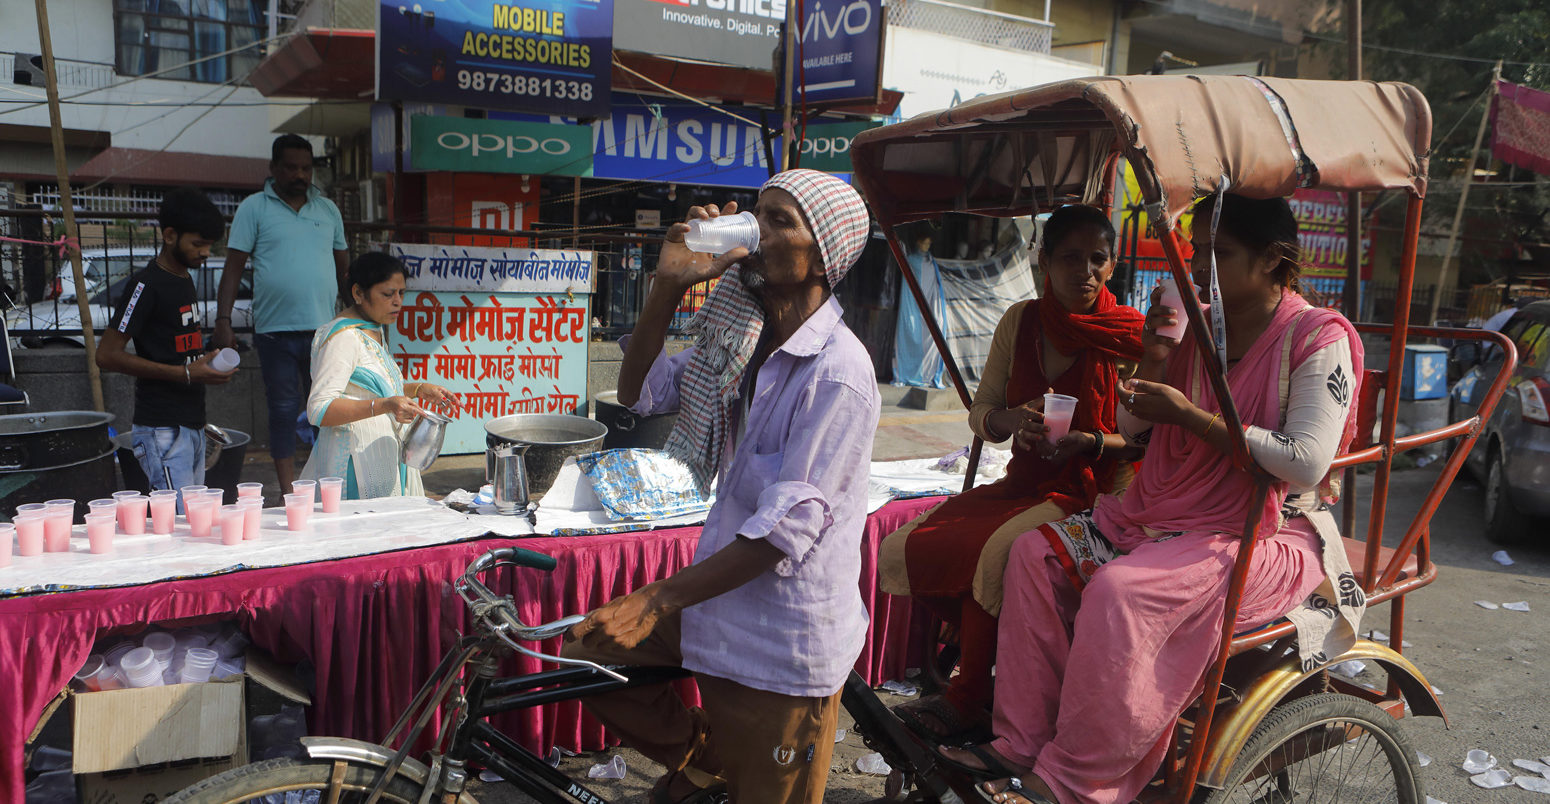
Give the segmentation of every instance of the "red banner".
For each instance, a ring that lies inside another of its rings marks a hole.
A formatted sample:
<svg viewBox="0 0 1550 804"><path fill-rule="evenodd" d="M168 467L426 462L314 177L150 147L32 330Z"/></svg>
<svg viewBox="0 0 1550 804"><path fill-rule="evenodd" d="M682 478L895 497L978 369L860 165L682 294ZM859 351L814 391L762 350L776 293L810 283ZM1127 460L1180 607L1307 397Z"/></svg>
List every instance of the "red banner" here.
<svg viewBox="0 0 1550 804"><path fill-rule="evenodd" d="M1550 93L1504 81L1498 81L1492 112L1492 152L1494 157L1504 162L1542 174L1550 174Z"/></svg>

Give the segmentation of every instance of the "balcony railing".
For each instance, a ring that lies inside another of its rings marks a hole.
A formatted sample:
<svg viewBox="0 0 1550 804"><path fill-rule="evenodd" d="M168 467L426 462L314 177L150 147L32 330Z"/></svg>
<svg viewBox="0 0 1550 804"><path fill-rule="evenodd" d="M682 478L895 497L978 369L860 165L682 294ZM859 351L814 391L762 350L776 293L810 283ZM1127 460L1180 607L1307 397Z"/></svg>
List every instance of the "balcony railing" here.
<svg viewBox="0 0 1550 804"><path fill-rule="evenodd" d="M990 46L1049 55L1051 51L1053 23L999 12L958 5L940 0L890 0L888 4L888 24L900 27L928 31Z"/></svg>

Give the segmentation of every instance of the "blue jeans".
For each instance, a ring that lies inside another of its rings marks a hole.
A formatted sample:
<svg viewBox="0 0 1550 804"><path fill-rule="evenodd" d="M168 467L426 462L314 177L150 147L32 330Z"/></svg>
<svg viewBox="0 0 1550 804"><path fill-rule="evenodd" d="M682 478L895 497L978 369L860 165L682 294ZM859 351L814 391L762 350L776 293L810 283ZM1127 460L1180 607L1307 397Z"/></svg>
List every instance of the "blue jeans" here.
<svg viewBox="0 0 1550 804"><path fill-rule="evenodd" d="M310 331L289 331L256 334L254 340L260 361L260 368L265 387L269 426L269 451L272 458L278 460L292 457L295 453L297 419L310 392L310 348L314 333Z"/></svg>
<svg viewBox="0 0 1550 804"><path fill-rule="evenodd" d="M135 455L153 490L176 489L191 485L203 485L205 476L205 436L203 428L175 427L154 427L134 425L132 429L132 442ZM177 507L182 512L181 498ZM167 485L170 474L171 485Z"/></svg>

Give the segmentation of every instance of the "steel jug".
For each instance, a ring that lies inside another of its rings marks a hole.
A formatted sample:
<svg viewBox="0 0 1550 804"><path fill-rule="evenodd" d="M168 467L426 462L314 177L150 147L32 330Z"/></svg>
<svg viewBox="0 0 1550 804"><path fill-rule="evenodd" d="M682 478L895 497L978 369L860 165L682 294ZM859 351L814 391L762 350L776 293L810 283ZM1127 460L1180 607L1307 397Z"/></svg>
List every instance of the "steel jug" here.
<svg viewBox="0 0 1550 804"><path fill-rule="evenodd" d="M530 445L519 443L508 443L487 448L487 469L493 489L494 503L497 513L510 515L526 512L529 502L528 482L525 463L525 455Z"/></svg>
<svg viewBox="0 0 1550 804"><path fill-rule="evenodd" d="M429 468L441 451L447 425L451 419L432 410L422 409L411 423L401 439L400 457L405 466L422 472Z"/></svg>

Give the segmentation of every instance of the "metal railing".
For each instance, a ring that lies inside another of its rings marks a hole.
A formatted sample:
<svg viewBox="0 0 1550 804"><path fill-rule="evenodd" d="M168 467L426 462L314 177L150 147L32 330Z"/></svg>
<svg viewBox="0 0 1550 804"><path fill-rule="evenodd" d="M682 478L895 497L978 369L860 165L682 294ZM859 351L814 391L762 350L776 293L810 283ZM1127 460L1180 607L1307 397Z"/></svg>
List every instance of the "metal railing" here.
<svg viewBox="0 0 1550 804"><path fill-rule="evenodd" d="M888 25L927 31L996 47L1048 55L1051 50L1054 25L1045 20L1040 20L949 3L942 0L892 0L888 5Z"/></svg>

